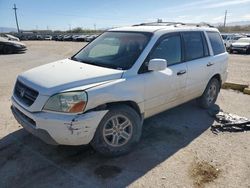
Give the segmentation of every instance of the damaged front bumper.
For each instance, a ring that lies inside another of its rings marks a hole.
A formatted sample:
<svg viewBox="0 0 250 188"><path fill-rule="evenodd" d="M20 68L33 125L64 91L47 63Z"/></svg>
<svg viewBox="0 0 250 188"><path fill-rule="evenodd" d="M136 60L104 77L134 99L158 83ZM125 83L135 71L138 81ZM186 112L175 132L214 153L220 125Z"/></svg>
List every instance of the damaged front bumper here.
<svg viewBox="0 0 250 188"><path fill-rule="evenodd" d="M65 145L83 145L87 144L91 141L100 122L104 116L108 111L108 110L95 111L91 111L83 114L75 115L69 115L46 112L34 112L32 113L26 110L22 107L16 103L14 99L12 99L12 104L11 109L14 116L19 123L29 132L43 140L45 142L49 144L58 145L56 144Z"/></svg>

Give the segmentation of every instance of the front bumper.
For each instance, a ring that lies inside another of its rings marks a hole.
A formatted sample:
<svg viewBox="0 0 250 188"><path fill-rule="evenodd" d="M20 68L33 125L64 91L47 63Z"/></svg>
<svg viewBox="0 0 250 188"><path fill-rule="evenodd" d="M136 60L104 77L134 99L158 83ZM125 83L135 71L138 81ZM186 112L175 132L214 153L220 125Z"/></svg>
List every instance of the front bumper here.
<svg viewBox="0 0 250 188"><path fill-rule="evenodd" d="M49 144L58 145L56 144L65 145L83 145L87 144L91 141L94 136L96 130L101 120L108 111L108 110L95 111L91 111L83 114L77 115L68 115L56 113L44 112L29 112L22 107L12 98L12 112L17 121L29 132L43 140L45 142Z"/></svg>
<svg viewBox="0 0 250 188"><path fill-rule="evenodd" d="M239 47L231 47L230 50L240 52L244 52L244 54L247 50L247 48Z"/></svg>

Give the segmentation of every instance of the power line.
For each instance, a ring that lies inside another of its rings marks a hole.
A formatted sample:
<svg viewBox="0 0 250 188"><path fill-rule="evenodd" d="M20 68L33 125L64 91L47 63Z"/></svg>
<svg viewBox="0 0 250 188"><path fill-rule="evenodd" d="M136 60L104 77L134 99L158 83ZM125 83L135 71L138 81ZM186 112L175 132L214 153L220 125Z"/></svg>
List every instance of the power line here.
<svg viewBox="0 0 250 188"><path fill-rule="evenodd" d="M17 10L16 5L15 3L13 9L14 10L16 22L18 33L20 32L18 22L16 10Z"/></svg>

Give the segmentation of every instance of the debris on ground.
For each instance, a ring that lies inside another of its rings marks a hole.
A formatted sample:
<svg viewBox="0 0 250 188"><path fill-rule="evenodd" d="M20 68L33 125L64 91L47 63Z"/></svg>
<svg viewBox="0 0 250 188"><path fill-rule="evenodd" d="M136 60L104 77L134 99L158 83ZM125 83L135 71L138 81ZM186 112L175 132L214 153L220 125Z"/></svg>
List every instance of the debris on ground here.
<svg viewBox="0 0 250 188"><path fill-rule="evenodd" d="M215 118L215 120L218 124L213 125L211 126L211 130L214 134L218 134L220 132L240 132L249 131L250 129L250 119L233 114L225 112L223 112L222 110L214 109L213 109L209 111L209 113L210 115Z"/></svg>
<svg viewBox="0 0 250 188"><path fill-rule="evenodd" d="M190 175L192 178L194 182L195 187L199 187L200 188L205 186L205 184L212 182L216 179L217 179L221 171L217 168L215 167L211 164L205 161L200 161L202 162L194 162L191 167L190 170Z"/></svg>

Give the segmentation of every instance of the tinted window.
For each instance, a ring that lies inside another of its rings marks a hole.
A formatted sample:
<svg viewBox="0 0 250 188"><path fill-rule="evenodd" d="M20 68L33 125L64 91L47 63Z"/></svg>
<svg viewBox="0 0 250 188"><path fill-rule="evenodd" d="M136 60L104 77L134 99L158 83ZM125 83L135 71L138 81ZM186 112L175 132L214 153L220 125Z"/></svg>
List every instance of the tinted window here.
<svg viewBox="0 0 250 188"><path fill-rule="evenodd" d="M222 53L226 52L225 51L225 48L223 44L223 42L221 38L219 33L217 32L207 32L208 36L209 39L213 50L215 56L216 55Z"/></svg>
<svg viewBox="0 0 250 188"><path fill-rule="evenodd" d="M188 61L195 59L201 58L205 56L204 52L203 41L202 36L200 32L186 32L184 33L183 34L184 43L185 49L185 60Z"/></svg>
<svg viewBox="0 0 250 188"><path fill-rule="evenodd" d="M177 36L170 36L166 38L163 39L156 47L150 55L150 59L160 58L161 59L166 59L167 61L168 66L171 65L181 62L181 40L180 36L176 35Z"/></svg>

